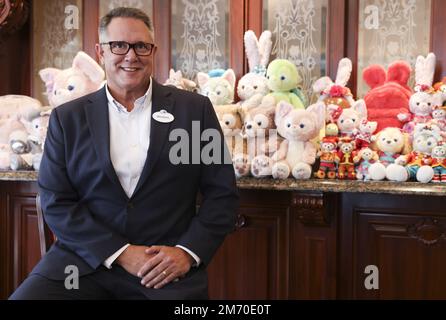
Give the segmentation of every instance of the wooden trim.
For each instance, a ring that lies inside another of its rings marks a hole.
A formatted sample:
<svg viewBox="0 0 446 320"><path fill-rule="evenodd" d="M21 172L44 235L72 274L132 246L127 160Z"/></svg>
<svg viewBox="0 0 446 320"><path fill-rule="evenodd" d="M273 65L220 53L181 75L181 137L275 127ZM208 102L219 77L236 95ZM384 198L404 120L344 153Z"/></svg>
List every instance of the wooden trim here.
<svg viewBox="0 0 446 320"><path fill-rule="evenodd" d="M336 78L338 63L345 55L345 51L346 45L345 41L346 31L344 20L346 15L346 0L329 0L328 5L327 32L326 30L327 38L327 75L334 80Z"/></svg>
<svg viewBox="0 0 446 320"><path fill-rule="evenodd" d="M83 13L83 20L82 24L83 32L83 51L90 55L90 56L98 61L95 50L95 45L98 41L98 31L99 21L99 0L83 0L83 5L82 9Z"/></svg>
<svg viewBox="0 0 446 320"><path fill-rule="evenodd" d="M243 39L245 30L244 17L245 4L244 0L229 0L229 47L230 53L229 68L232 68L234 71L237 79L244 75L244 63L245 59L244 48L244 44Z"/></svg>
<svg viewBox="0 0 446 320"><path fill-rule="evenodd" d="M153 0L153 21L155 32L155 41L157 45L157 51L154 58L153 75L155 79L163 84L168 77L171 66L171 54L172 50L171 45L171 15L171 0Z"/></svg>
<svg viewBox="0 0 446 320"><path fill-rule="evenodd" d="M446 44L445 37L446 25L446 21L444 17L444 12L446 12L446 1L442 0L432 0L431 18L430 43L430 51L435 53L437 60L435 77L434 78L434 82L439 81L446 75Z"/></svg>
<svg viewBox="0 0 446 320"><path fill-rule="evenodd" d="M350 80L347 85L351 90L354 97L356 97L357 89L357 82L358 63L357 65L358 57L358 40L359 32L358 28L359 24L359 1L355 0L346 0L346 21L345 19L346 26L344 34L344 38L346 42L346 57L350 58L353 64L353 68Z"/></svg>

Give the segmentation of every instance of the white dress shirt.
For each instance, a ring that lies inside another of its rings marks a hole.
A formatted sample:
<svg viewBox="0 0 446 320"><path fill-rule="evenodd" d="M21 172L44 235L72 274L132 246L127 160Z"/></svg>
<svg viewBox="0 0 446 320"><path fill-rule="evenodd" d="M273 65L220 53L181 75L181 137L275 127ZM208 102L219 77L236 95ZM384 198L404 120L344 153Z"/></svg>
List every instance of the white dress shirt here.
<svg viewBox="0 0 446 320"><path fill-rule="evenodd" d="M130 199L135 189L143 169L145 163L150 142L150 132L152 108L152 79L150 85L145 95L137 99L134 104L134 108L130 112L122 105L114 99L106 85L106 92L108 103L110 147L110 157L115 171L124 190ZM105 260L104 265L110 269L112 264L118 257L130 244L127 244ZM199 266L201 259L191 251L183 246L177 245L191 255Z"/></svg>

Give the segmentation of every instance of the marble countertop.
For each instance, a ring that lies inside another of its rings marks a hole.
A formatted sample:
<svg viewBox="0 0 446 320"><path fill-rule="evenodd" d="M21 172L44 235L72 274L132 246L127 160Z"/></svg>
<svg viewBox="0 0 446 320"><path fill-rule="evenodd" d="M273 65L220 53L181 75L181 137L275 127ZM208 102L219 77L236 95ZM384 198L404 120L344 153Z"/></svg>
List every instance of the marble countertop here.
<svg viewBox="0 0 446 320"><path fill-rule="evenodd" d="M331 192L369 193L401 194L414 195L442 196L446 196L446 183L442 184L410 182L401 183L385 181L367 181L367 182L352 180L321 180L317 179L303 180L288 179L286 180L276 180L269 178L260 179L250 178L241 178L237 183L240 189L263 190L290 191L308 191ZM0 181L36 181L38 173L34 171L0 171Z"/></svg>

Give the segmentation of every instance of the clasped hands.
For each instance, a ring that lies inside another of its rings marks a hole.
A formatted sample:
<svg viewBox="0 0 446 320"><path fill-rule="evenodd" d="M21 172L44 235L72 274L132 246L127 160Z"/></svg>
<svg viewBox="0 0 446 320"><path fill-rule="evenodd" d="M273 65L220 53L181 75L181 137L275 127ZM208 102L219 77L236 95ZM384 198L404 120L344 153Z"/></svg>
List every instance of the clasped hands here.
<svg viewBox="0 0 446 320"><path fill-rule="evenodd" d="M130 273L142 279L140 283L148 288L159 289L171 282L184 276L190 269L194 260L188 253L179 247L159 246L141 246L131 245L114 261Z"/></svg>

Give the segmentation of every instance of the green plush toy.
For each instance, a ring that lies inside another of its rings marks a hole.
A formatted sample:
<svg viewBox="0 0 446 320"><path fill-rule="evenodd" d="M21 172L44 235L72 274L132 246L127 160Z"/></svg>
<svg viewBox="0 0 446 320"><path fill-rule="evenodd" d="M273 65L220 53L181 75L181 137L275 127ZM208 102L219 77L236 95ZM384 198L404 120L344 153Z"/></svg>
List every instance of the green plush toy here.
<svg viewBox="0 0 446 320"><path fill-rule="evenodd" d="M292 105L297 109L304 109L307 104L305 96L297 87L302 80L294 63L284 59L276 59L270 63L267 69L267 85L272 92L268 95L274 97L277 103L284 101Z"/></svg>

